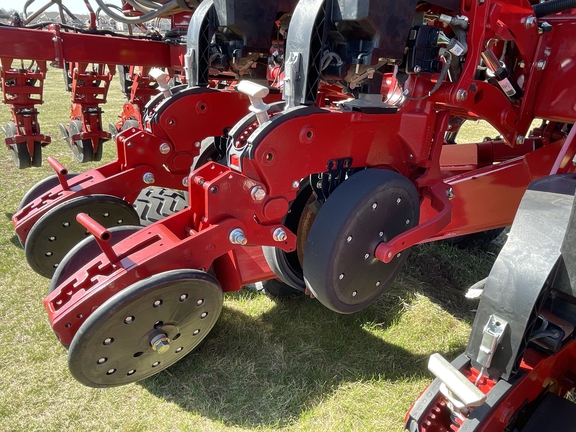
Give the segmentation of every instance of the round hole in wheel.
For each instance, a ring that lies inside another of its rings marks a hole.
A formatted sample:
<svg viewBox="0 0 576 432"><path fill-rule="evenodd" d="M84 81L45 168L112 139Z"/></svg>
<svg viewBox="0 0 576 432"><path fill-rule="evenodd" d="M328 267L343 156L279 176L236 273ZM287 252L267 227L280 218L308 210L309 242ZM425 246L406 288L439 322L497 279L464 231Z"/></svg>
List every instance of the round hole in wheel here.
<svg viewBox="0 0 576 432"><path fill-rule="evenodd" d="M114 341L114 339L112 338L107 338L103 341L103 345L107 346L112 344Z"/></svg>
<svg viewBox="0 0 576 432"><path fill-rule="evenodd" d="M134 316L128 316L124 319L124 323L126 324L130 324L134 322L135 318Z"/></svg>
<svg viewBox="0 0 576 432"><path fill-rule="evenodd" d="M106 375L111 375L115 373L116 371L116 369L112 368L113 369L109 369L106 373Z"/></svg>
<svg viewBox="0 0 576 432"><path fill-rule="evenodd" d="M53 252L49 251L45 253L46 258L47 257L51 257L53 254Z"/></svg>
<svg viewBox="0 0 576 432"><path fill-rule="evenodd" d="M97 360L97 364L101 365L102 364L106 363L107 359L106 357L102 357Z"/></svg>
<svg viewBox="0 0 576 432"><path fill-rule="evenodd" d="M194 349L212 329L221 312L223 300L222 290L213 276L198 270L174 270L155 275L139 281L121 290L96 309L82 324L73 339L68 352L68 363L71 374L83 384L92 387L110 387L122 385L141 380L157 373L170 366ZM183 292L197 299L203 299L203 312L209 312L203 320L197 309L179 300ZM106 357L108 370L115 369L116 373L108 374L98 371L95 364L101 357ZM170 344L177 339L179 344L160 352L157 343L159 337L165 338L165 343ZM151 307L158 298L164 302L160 308ZM109 345L102 344L107 338L114 339L114 343ZM130 317L134 318L130 325L124 324L124 320ZM163 322L162 329L155 329L154 325Z"/></svg>
<svg viewBox="0 0 576 432"><path fill-rule="evenodd" d="M200 319L204 319L208 316L208 312L203 312L200 317L202 318Z"/></svg>
<svg viewBox="0 0 576 432"><path fill-rule="evenodd" d="M180 296L179 301L182 302L186 301L188 299L188 295L186 294L184 294Z"/></svg>
<svg viewBox="0 0 576 432"><path fill-rule="evenodd" d="M164 323L161 321L157 321L158 322L155 322L153 327L155 328L153 329L161 329L163 327Z"/></svg>
<svg viewBox="0 0 576 432"><path fill-rule="evenodd" d="M140 219L133 207L121 198L105 195L90 195L70 199L51 208L37 220L30 230L24 246L26 260L33 270L44 277L51 278L54 274L55 264L59 264L66 254L80 242L89 236L85 227L76 221L76 216L80 213L87 213L97 222L107 229L116 226L116 220L122 220L124 225L139 225ZM109 213L111 217L105 218L103 213ZM46 256L46 251L51 251L50 255Z"/></svg>
<svg viewBox="0 0 576 432"><path fill-rule="evenodd" d="M161 306L163 302L159 298L159 300L154 301L153 306L155 308L157 308Z"/></svg>

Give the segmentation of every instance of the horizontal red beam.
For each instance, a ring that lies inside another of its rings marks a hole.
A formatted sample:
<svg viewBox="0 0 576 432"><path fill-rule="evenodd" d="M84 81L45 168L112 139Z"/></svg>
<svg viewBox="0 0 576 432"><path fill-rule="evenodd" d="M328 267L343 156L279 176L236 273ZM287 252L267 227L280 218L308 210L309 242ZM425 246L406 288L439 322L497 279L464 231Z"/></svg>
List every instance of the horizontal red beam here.
<svg viewBox="0 0 576 432"><path fill-rule="evenodd" d="M29 59L60 62L60 61L142 66L155 67L168 67L180 69L183 67L183 60L186 47L182 45L167 44L163 42L132 38L76 33L69 33L43 30L9 27L0 27L0 57L20 59Z"/></svg>

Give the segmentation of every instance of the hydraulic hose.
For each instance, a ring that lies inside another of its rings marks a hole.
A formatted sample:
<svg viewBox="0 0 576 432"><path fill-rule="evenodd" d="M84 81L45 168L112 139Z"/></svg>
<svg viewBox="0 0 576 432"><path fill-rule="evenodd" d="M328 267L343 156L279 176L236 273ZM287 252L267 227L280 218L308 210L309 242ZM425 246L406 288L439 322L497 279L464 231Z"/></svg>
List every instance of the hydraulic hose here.
<svg viewBox="0 0 576 432"><path fill-rule="evenodd" d="M173 0L161 7L154 11L150 12L138 17L130 17L123 15L118 14L109 8L107 6L104 2L104 0L96 0L96 2L101 9L108 15L117 21L122 22L128 24L141 24L145 22L163 15L170 15L173 11L173 9L178 7L178 6L175 0Z"/></svg>
<svg viewBox="0 0 576 432"><path fill-rule="evenodd" d="M549 15L558 13L569 9L576 8L576 0L552 0L546 2L537 4L533 6L533 10L537 18L540 18Z"/></svg>

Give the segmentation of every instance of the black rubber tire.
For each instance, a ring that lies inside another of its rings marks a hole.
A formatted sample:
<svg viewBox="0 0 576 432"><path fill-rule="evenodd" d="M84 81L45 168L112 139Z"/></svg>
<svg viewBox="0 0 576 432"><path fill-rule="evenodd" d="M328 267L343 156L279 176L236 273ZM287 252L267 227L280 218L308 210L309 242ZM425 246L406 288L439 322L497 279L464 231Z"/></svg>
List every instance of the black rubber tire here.
<svg viewBox="0 0 576 432"><path fill-rule="evenodd" d="M21 200L17 210L20 210L34 200L50 190L55 187L59 185L58 176L55 174L41 180L32 187L24 196ZM65 177L69 179L77 175L77 173L68 173Z"/></svg>
<svg viewBox="0 0 576 432"><path fill-rule="evenodd" d="M101 250L97 242L93 236L86 238L74 246L62 259L52 277L49 288L48 294L52 293L58 286L72 275L84 265L101 254ZM129 225L113 227L108 229L112 236L108 242L113 246L143 228L141 226Z"/></svg>
<svg viewBox="0 0 576 432"><path fill-rule="evenodd" d="M42 165L42 146L40 142L34 142L34 149L33 154L31 160L31 166L34 167L41 167Z"/></svg>
<svg viewBox="0 0 576 432"><path fill-rule="evenodd" d="M142 225L147 226L173 214L183 209L188 206L187 194L181 191L171 189L155 187L150 187L143 190L136 199L133 205L140 218Z"/></svg>
<svg viewBox="0 0 576 432"><path fill-rule="evenodd" d="M348 314L362 310L377 300L393 281L403 266L409 253L407 249L393 256L388 264L375 258L375 252L378 245L391 239L417 225L419 218L419 196L412 182L405 177L393 171L370 168L356 173L335 189L318 212L307 237L303 263L304 278L307 286L315 297L325 306L339 313Z"/></svg>
<svg viewBox="0 0 576 432"><path fill-rule="evenodd" d="M484 247L496 239L506 228L498 228L496 229L488 230L451 238L445 240L443 241L452 246L455 246L461 249L475 249Z"/></svg>

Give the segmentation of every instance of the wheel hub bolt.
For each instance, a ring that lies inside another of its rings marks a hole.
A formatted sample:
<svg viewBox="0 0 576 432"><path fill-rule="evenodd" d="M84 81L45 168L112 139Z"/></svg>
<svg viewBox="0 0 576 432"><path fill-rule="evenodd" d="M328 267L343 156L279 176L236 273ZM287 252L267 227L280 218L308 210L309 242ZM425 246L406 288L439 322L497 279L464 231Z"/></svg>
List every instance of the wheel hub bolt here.
<svg viewBox="0 0 576 432"><path fill-rule="evenodd" d="M170 342L168 338L165 334L160 334L156 336L150 341L150 344L153 350L157 352L158 354L162 354L169 350L170 346Z"/></svg>
<svg viewBox="0 0 576 432"><path fill-rule="evenodd" d="M153 173L148 172L143 175L143 182L147 184L153 184L155 181L155 177Z"/></svg>
<svg viewBox="0 0 576 432"><path fill-rule="evenodd" d="M280 228L277 228L273 233L273 239L278 242L283 242L287 240L287 235L284 229Z"/></svg>

